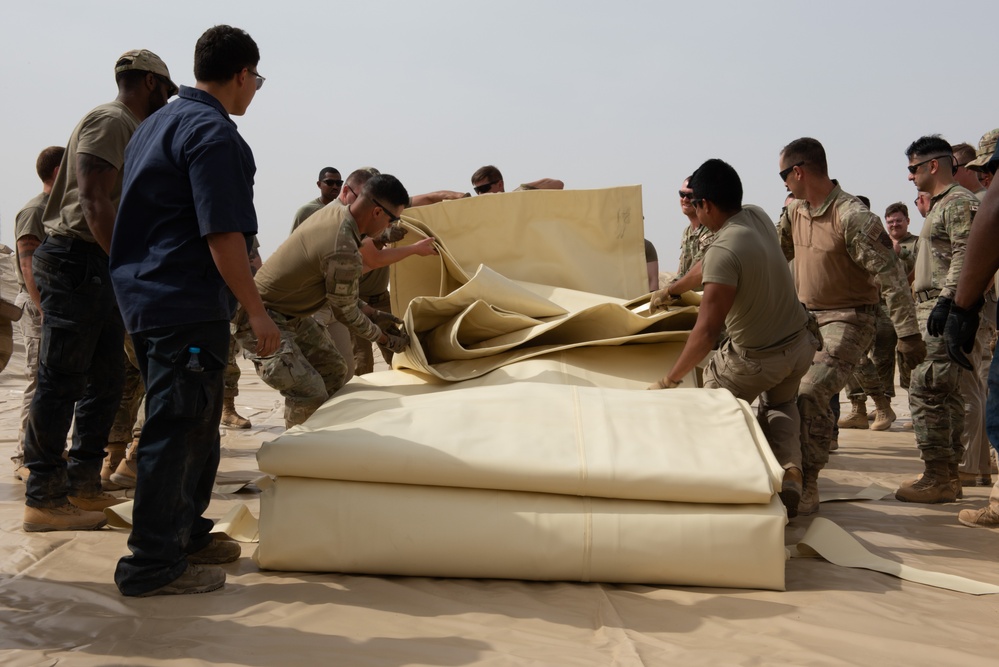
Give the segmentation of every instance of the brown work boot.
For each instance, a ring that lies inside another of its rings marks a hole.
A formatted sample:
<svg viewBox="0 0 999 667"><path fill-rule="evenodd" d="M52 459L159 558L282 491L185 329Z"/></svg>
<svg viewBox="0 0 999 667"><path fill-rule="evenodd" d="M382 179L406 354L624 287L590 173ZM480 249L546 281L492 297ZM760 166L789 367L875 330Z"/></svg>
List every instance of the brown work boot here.
<svg viewBox="0 0 999 667"><path fill-rule="evenodd" d="M956 498L955 488L950 479L948 461L924 461L925 471L916 481L904 482L895 493L896 500L906 502L933 503L954 502Z"/></svg>
<svg viewBox="0 0 999 667"><path fill-rule="evenodd" d="M852 407L852 413L842 417L838 422L838 427L846 429L868 429L869 426L866 414L866 401L858 399L851 399Z"/></svg>
<svg viewBox="0 0 999 667"><path fill-rule="evenodd" d="M797 510L797 514L806 516L817 512L819 507L819 494L817 485L817 481L819 473L819 469L813 469L805 468L803 471L803 490Z"/></svg>
<svg viewBox="0 0 999 667"><path fill-rule="evenodd" d="M873 398L876 406L876 416L873 422L869 428L874 431L883 431L888 430L895 420L896 415L892 408L888 397L881 395Z"/></svg>
<svg viewBox="0 0 999 667"><path fill-rule="evenodd" d="M68 502L61 506L53 508L40 508L25 506L23 522L23 530L27 532L41 532L71 530L95 530L105 525L108 521L103 512L83 510Z"/></svg>
<svg viewBox="0 0 999 667"><path fill-rule="evenodd" d="M134 439L132 443L128 446L125 456L118 464L115 470L110 476L110 481L120 488L135 488L137 477L137 453L138 439Z"/></svg>
<svg viewBox="0 0 999 667"><path fill-rule="evenodd" d="M959 479L962 487L974 487L978 485L979 475L972 473L967 473L958 471Z"/></svg>
<svg viewBox="0 0 999 667"><path fill-rule="evenodd" d="M222 588L226 578L225 572L220 567L205 566L189 563L187 569L175 580L154 590L139 595L136 597L145 597L161 595L196 594L210 592Z"/></svg>
<svg viewBox="0 0 999 667"><path fill-rule="evenodd" d="M803 478L801 470L797 467L785 468L780 492L778 494L786 510L789 519L796 517L798 512L798 507L803 490Z"/></svg>
<svg viewBox="0 0 999 667"><path fill-rule="evenodd" d="M234 397L224 397L223 410L221 420L221 424L228 427L239 429L249 429L252 425L250 421L237 413L234 403Z"/></svg>
<svg viewBox="0 0 999 667"><path fill-rule="evenodd" d="M959 463L955 462L950 462L948 465L948 477L951 485L954 490L956 500L957 499L963 499L963 487L960 478L959 467Z"/></svg>
<svg viewBox="0 0 999 667"><path fill-rule="evenodd" d="M111 476L115 471L121 460L124 459L126 452L126 443L108 443L105 449L106 453L102 466L100 475L102 488L105 491L112 491L121 489L123 487L111 481Z"/></svg>
<svg viewBox="0 0 999 667"><path fill-rule="evenodd" d="M992 528L993 529L999 528L999 509L991 504L978 510L967 509L959 511L958 520L961 524L972 527Z"/></svg>
<svg viewBox="0 0 999 667"><path fill-rule="evenodd" d="M236 542L228 540L223 540L213 537L210 543L198 551L187 555L188 562L194 564L211 564L213 565L233 562L241 557L242 551L241 546Z"/></svg>
<svg viewBox="0 0 999 667"><path fill-rule="evenodd" d="M101 492L96 495L84 497L82 496L68 496L69 502L84 511L102 511L106 508L125 502L124 498L117 498L106 492Z"/></svg>

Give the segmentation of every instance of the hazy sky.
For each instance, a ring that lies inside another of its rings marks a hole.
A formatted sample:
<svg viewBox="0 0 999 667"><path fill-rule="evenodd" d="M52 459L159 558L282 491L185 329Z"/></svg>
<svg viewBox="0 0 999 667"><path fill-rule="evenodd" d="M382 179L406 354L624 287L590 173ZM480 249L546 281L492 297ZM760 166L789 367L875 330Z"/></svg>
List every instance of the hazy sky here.
<svg viewBox="0 0 999 667"><path fill-rule="evenodd" d="M777 216L786 191L777 176L779 149L793 138L812 135L826 145L831 173L851 193L868 195L877 214L896 199L911 204L916 190L906 179L904 148L922 134L941 133L948 141L976 143L984 132L999 125L999 106L985 70L991 58L981 39L993 33L999 6L986 2L686 2L498 1L237 2L176 0L166 3L99 1L5 3L0 30L0 156L0 241L12 245L14 215L41 187L33 168L38 151L50 144L65 145L75 124L89 109L116 96L112 64L126 49L147 48L163 57L177 83L193 85L193 47L200 34L213 24L227 23L246 29L261 47L259 71L268 80L238 125L257 158L255 197L264 257L286 237L295 209L318 194L315 182L319 168L334 165L344 174L366 164L398 176L412 194L439 189L470 190L470 174L485 163L499 166L509 187L542 177L561 178L569 189L642 184L647 237L657 245L663 270L675 270L682 227L676 192L683 178L708 157L729 161L742 176L746 200ZM910 205L914 232L922 221Z"/></svg>

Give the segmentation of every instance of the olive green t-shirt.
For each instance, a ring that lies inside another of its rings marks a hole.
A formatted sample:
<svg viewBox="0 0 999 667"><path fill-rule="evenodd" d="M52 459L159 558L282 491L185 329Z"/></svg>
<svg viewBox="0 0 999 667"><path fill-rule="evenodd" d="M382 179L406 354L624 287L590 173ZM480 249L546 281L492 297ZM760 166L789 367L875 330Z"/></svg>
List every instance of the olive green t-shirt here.
<svg viewBox="0 0 999 667"><path fill-rule="evenodd" d="M77 172L77 154L86 154L105 160L118 171L110 199L117 208L121 193L125 148L140 122L123 103L116 100L97 107L88 113L73 130L48 202L43 218L47 234L75 238L91 243L96 241L84 218L79 199Z"/></svg>
<svg viewBox="0 0 999 667"><path fill-rule="evenodd" d="M326 205L322 203L321 198L316 198L303 205L297 210L293 220L292 229L291 231L295 231L305 220L313 214L321 209Z"/></svg>
<svg viewBox="0 0 999 667"><path fill-rule="evenodd" d="M16 241L28 236L33 236L39 241L44 241L46 237L42 217L49 195L43 192L37 195L26 203L24 207L17 213L15 224L15 253L16 251ZM15 272L18 283L21 287L25 285L18 256L15 262Z"/></svg>
<svg viewBox="0 0 999 667"><path fill-rule="evenodd" d="M797 299L792 277L780 246L775 227L764 211L756 206L744 206L742 210L725 222L706 251L702 262L703 284L715 283L736 286L735 299L725 321L725 327L733 343L741 349L761 350L774 346L795 334L805 326L807 317L803 308Z"/></svg>

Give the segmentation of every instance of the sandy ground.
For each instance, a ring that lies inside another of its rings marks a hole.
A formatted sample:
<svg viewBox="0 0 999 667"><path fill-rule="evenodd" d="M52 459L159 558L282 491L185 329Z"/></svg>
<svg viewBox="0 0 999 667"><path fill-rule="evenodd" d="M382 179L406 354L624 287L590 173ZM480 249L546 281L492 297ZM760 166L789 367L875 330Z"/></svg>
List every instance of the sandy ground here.
<svg viewBox="0 0 999 667"><path fill-rule="evenodd" d="M7 467L0 481L0 665L380 665L825 665L995 665L998 653L999 596L973 596L907 582L881 573L839 567L820 559L794 559L787 562L787 592L591 584L392 578L260 571L249 557L255 546L243 544L244 558L226 567L228 582L224 590L207 595L135 600L119 596L111 578L116 560L126 552L126 530L110 529L84 533L26 534L20 529L24 488ZM955 521L958 509L982 506L987 488L968 488L961 502L932 506L902 504L889 497L880 501L824 503L819 514L840 524L874 553L900 563L998 584L999 531L965 528ZM897 423L888 432L842 430L839 448L821 481L822 488L856 492L874 482L892 487L921 470L903 401L896 398ZM222 472L255 475L258 445L283 431L281 396L261 383L244 360L237 407L254 425L249 431L223 430ZM18 343L12 363L0 376L0 457L6 462L14 448L23 386L23 347ZM259 515L259 491L250 487L238 493L216 495L207 515L217 520L237 502ZM811 521L806 517L793 520L786 530L786 544L796 544Z"/></svg>

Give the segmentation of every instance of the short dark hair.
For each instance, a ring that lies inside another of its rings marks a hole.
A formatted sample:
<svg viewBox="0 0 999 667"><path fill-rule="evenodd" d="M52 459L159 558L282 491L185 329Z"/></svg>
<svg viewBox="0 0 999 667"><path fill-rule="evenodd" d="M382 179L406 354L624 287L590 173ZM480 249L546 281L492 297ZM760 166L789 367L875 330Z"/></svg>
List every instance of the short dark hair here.
<svg viewBox="0 0 999 667"><path fill-rule="evenodd" d="M495 181L503 180L503 177L498 168L492 165L487 165L480 168L473 173L471 179L472 184L474 185L476 181L484 180Z"/></svg>
<svg viewBox="0 0 999 667"><path fill-rule="evenodd" d="M53 177L53 173L60 165L65 152L65 148L61 146L51 146L42 150L36 160L36 173L43 182L47 181Z"/></svg>
<svg viewBox="0 0 999 667"><path fill-rule="evenodd" d="M791 165L802 163L813 171L823 176L828 176L828 170L826 154L822 145L818 140L808 137L802 137L787 144L781 151L785 164Z"/></svg>
<svg viewBox="0 0 999 667"><path fill-rule="evenodd" d="M194 73L197 81L206 82L224 83L245 68L257 66L260 58L259 50L254 40L243 30L226 25L217 25L205 31L196 43L194 59Z"/></svg>
<svg viewBox="0 0 999 667"><path fill-rule="evenodd" d="M388 174L378 174L370 178L363 186L362 192L367 199L377 199L379 202L395 206L409 206L410 198L405 188L397 178Z"/></svg>
<svg viewBox="0 0 999 667"><path fill-rule="evenodd" d="M933 135L926 135L912 142L906 150L905 154L908 158L933 156L942 155L953 157L951 145L938 134Z"/></svg>
<svg viewBox="0 0 999 667"><path fill-rule="evenodd" d="M895 213L900 213L906 218L908 218L908 211L907 207L904 203L900 202L896 202L891 204L886 208L885 213L885 218Z"/></svg>
<svg viewBox="0 0 999 667"><path fill-rule="evenodd" d="M741 210L743 191L741 180L732 166L719 159L710 159L705 162L692 174L688 185L692 191L695 199L705 199L711 202L723 212L733 214Z"/></svg>
<svg viewBox="0 0 999 667"><path fill-rule="evenodd" d="M114 73L117 86L120 91L133 91L139 88L147 75L152 73L146 71L138 70L127 70Z"/></svg>
<svg viewBox="0 0 999 667"><path fill-rule="evenodd" d="M870 199L867 197L863 195L855 195L869 210L870 208Z"/></svg>
<svg viewBox="0 0 999 667"><path fill-rule="evenodd" d="M340 176L340 171L333 167L324 167L319 173L318 180L322 180L324 176L328 173L334 173Z"/></svg>

